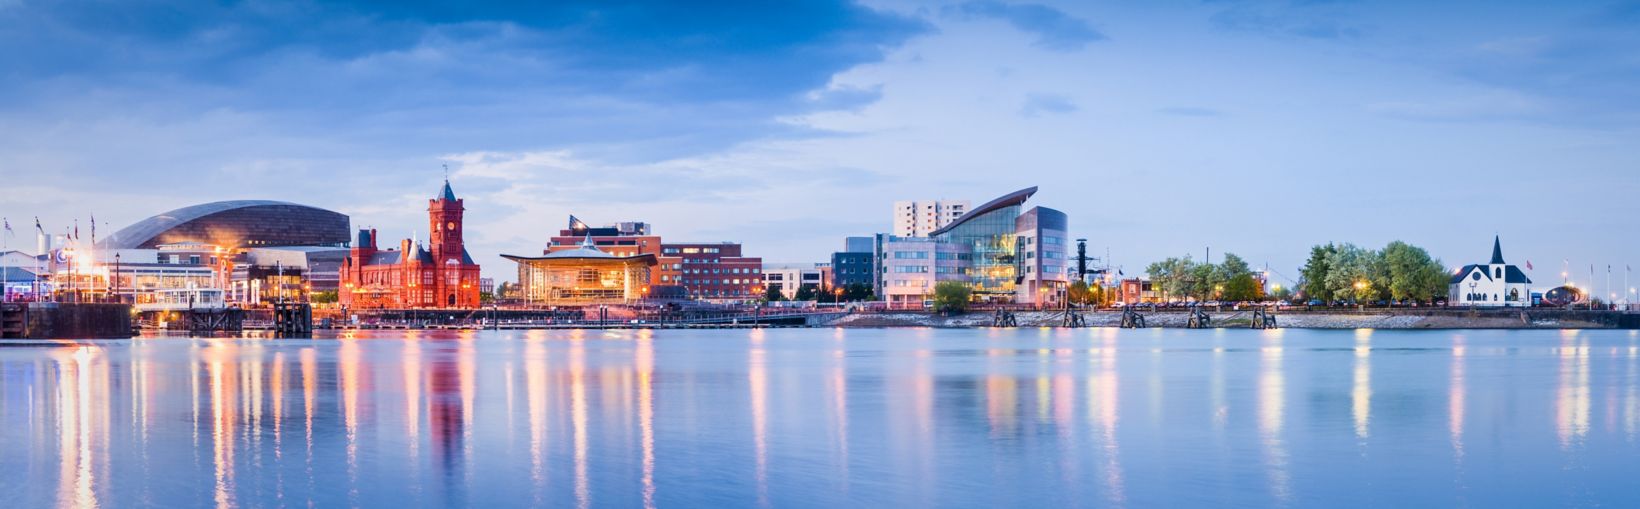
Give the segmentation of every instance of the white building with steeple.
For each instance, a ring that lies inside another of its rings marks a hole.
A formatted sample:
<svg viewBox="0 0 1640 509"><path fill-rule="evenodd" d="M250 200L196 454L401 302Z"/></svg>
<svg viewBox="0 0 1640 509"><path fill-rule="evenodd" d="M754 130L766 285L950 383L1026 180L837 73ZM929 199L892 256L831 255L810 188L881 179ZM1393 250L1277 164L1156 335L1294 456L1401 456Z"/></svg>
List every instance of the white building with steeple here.
<svg viewBox="0 0 1640 509"><path fill-rule="evenodd" d="M1500 238L1495 237L1493 253L1489 263L1467 265L1454 273L1449 285L1449 306L1498 307L1527 307L1531 305L1530 286L1532 282L1518 266L1506 263L1502 255Z"/></svg>

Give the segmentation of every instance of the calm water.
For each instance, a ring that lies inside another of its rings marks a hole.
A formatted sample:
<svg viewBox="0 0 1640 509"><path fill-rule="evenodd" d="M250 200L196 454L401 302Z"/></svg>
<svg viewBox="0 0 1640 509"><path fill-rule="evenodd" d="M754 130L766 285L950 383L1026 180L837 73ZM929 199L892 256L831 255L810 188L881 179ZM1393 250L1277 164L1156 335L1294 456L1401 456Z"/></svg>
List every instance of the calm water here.
<svg viewBox="0 0 1640 509"><path fill-rule="evenodd" d="M164 338L74 346L0 348L0 495L7 507L245 506L706 507L1120 506L1640 507L1640 337L1629 331L1464 331L1460 332L1089 330L783 330L760 331L389 333L319 340L203 340Z"/></svg>

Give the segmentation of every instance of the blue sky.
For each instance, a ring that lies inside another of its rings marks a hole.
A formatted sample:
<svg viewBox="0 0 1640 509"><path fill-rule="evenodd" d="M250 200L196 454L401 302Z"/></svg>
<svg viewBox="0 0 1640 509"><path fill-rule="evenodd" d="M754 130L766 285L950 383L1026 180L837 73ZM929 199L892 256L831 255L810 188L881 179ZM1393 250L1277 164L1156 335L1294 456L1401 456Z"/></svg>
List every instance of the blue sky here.
<svg viewBox="0 0 1640 509"><path fill-rule="evenodd" d="M547 7L421 2L0 2L0 93L0 210L24 235L31 215L58 226L94 212L113 229L157 212L202 201L251 198L289 200L334 209L398 238L425 227L423 209L449 163L455 188L468 201L471 250L499 278L510 272L497 253L535 253L571 212L594 223L646 219L668 238L698 241L739 240L770 261L821 261L849 235L886 230L895 199L963 198L978 202L1025 186L1041 186L1036 203L1067 211L1075 234L1132 272L1163 256L1229 251L1293 277L1312 243L1336 241L1378 246L1396 238L1427 247L1450 266L1483 260L1498 233L1511 260L1533 260L1539 281L1557 279L1561 265L1640 264L1634 226L1640 204L1640 3L1255 1L1161 2L557 2Z"/></svg>

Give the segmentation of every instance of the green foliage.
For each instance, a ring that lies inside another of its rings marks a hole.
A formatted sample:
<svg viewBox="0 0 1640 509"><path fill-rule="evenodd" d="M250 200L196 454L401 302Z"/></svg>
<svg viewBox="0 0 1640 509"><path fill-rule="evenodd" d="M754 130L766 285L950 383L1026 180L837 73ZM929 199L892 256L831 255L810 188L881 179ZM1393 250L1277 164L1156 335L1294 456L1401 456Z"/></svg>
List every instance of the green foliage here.
<svg viewBox="0 0 1640 509"><path fill-rule="evenodd" d="M1440 261L1432 258L1424 249L1395 240L1384 249L1384 257L1389 273L1389 287L1391 299L1398 300L1428 301L1445 294L1447 289L1447 274Z"/></svg>
<svg viewBox="0 0 1640 509"><path fill-rule="evenodd" d="M854 283L844 287L844 300L852 302L876 300L871 286L859 283Z"/></svg>
<svg viewBox="0 0 1640 509"><path fill-rule="evenodd" d="M778 302L784 300L784 296L779 287L770 286L766 289L763 297L765 302Z"/></svg>
<svg viewBox="0 0 1640 509"><path fill-rule="evenodd" d="M1426 250L1396 240L1381 250L1365 249L1352 244L1313 246L1310 260L1302 270L1303 278L1301 285L1306 297L1328 301L1340 299L1362 302L1381 300L1404 300L1429 301L1446 293L1446 274L1441 262L1430 257Z"/></svg>
<svg viewBox="0 0 1640 509"><path fill-rule="evenodd" d="M933 298L935 310L944 313L966 311L972 292L968 285L957 281L942 281L936 284L933 293Z"/></svg>
<svg viewBox="0 0 1640 509"><path fill-rule="evenodd" d="M1200 300L1224 299L1229 300L1256 300L1260 292L1257 281L1248 263L1240 257L1229 252L1222 263L1214 265L1194 262L1191 257L1171 258L1149 265L1146 270L1152 281L1153 287L1162 292L1164 298L1193 298ZM1236 292L1232 293L1230 286L1231 281L1237 282Z"/></svg>
<svg viewBox="0 0 1640 509"><path fill-rule="evenodd" d="M1073 282L1068 286L1067 293L1067 297L1070 303L1078 305L1084 305L1096 302L1096 297L1093 290L1086 282L1078 280Z"/></svg>
<svg viewBox="0 0 1640 509"><path fill-rule="evenodd" d="M795 294L794 301L807 301L816 300L817 296L817 288L813 285L800 285Z"/></svg>
<svg viewBox="0 0 1640 509"><path fill-rule="evenodd" d="M1325 246L1318 245L1313 247L1309 260L1301 270L1302 284L1300 288L1306 297L1326 301L1332 301L1334 296L1326 283L1327 276L1331 271L1330 261L1338 249L1334 244L1330 243Z"/></svg>
<svg viewBox="0 0 1640 509"><path fill-rule="evenodd" d="M338 302L339 298L339 295L337 291L319 291L313 292L309 295L309 302L317 304L329 304Z"/></svg>
<svg viewBox="0 0 1640 509"><path fill-rule="evenodd" d="M1244 272L1231 277L1225 284L1220 300L1233 301L1250 301L1257 300L1260 295L1257 281L1250 272Z"/></svg>
<svg viewBox="0 0 1640 509"><path fill-rule="evenodd" d="M1183 258L1169 258L1160 262L1152 263L1147 267L1146 272L1152 280L1153 289L1161 293L1163 298L1183 298L1192 294L1192 281L1195 271L1196 264L1188 255Z"/></svg>

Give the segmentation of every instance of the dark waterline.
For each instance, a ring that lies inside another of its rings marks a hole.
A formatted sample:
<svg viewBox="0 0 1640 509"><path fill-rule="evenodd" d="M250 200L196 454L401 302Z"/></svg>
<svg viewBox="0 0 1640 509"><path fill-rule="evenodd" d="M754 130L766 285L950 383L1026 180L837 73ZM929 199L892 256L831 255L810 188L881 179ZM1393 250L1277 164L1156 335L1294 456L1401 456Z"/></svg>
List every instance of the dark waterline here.
<svg viewBox="0 0 1640 509"><path fill-rule="evenodd" d="M443 506L502 507L1048 507L1634 507L1640 505L1632 474L1640 470L1640 338L1634 331L1010 330L870 330L778 329L762 331L377 332L339 339L296 340L163 338L76 345L0 348L0 494L7 507L400 507Z"/></svg>

